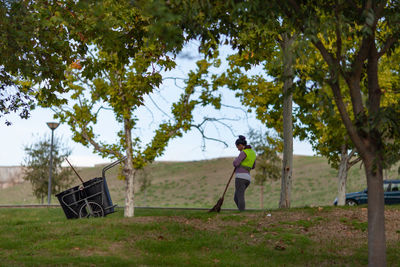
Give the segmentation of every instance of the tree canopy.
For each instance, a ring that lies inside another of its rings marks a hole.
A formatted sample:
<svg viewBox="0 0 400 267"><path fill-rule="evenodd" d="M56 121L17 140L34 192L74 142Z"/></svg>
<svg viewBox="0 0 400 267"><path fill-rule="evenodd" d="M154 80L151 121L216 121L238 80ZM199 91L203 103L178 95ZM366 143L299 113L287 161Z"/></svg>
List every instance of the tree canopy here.
<svg viewBox="0 0 400 267"><path fill-rule="evenodd" d="M50 163L50 159L51 143L48 137L44 136L33 143L26 145L24 148L26 155L24 161L24 179L32 183L33 193L43 204L43 199L48 193L48 182ZM61 166L67 157L71 155L72 151L68 147L61 139L56 137L53 142L52 167L53 165L51 189L54 194L60 193L70 185L72 172L69 168L65 168Z"/></svg>
<svg viewBox="0 0 400 267"><path fill-rule="evenodd" d="M0 30L1 34L0 41L0 117L13 112L18 112L22 118L27 118L36 101L49 104L63 100L57 98L57 93L64 91L62 85L66 65L70 64L79 53L84 53L86 47L74 41L79 37L73 29L65 27L64 21L60 18L62 13L69 12L66 6L57 1L0 1Z"/></svg>
<svg viewBox="0 0 400 267"><path fill-rule="evenodd" d="M232 60L231 80L224 82L235 88L245 87L241 94L265 116L265 120L279 129L280 116L270 110L278 110L279 104L276 98L292 95L299 107L296 114L295 129L303 138L311 133L311 139L329 143L329 154L340 143L354 147L365 165L368 188L368 229L370 265L385 264L385 237L382 170L399 160L400 140L399 66L400 4L395 0L331 1L219 1L187 0L123 1L104 0L100 1L3 1L0 5L1 54L0 71L1 76L0 111L4 114L23 106L22 116L26 117L34 99L25 96L32 90L35 99L44 107L66 104L63 93L71 92L77 103L64 119L81 132L75 136L76 141L92 145L105 155L124 149L128 156L126 174L133 179L133 169L161 154L168 140L189 129L193 107L198 104L220 106L219 99L212 94L217 89L204 78L212 61L218 56L218 47L222 42L230 45L239 52ZM201 40L200 50L207 58L198 62L198 70L190 73L182 99L172 107L173 120L162 123L148 149L132 149L141 142L130 135L137 119L132 114L143 102L143 95L148 94L161 83L162 78L154 66L169 69L174 65L168 53L175 56L187 41L193 39ZM105 102L112 108L117 118L124 126L119 135L119 143L108 146L93 142L95 135L89 123L96 123L96 113L91 112L93 102ZM248 78L242 74L243 68L263 62L268 74L276 78L272 83L259 76ZM83 86L77 83L79 79L88 80L93 90L85 95ZM206 88L196 100L189 98L197 87ZM302 52L306 58L294 63L307 67L299 67L293 72L293 58L301 59ZM138 166L133 166L133 155L139 151ZM283 58L277 57L278 44L282 44ZM7 91L10 86L14 86L13 96ZM283 87L283 94L278 93L278 87ZM300 80L293 86L294 77ZM304 132L303 124L310 125ZM292 47L294 39L299 42Z"/></svg>

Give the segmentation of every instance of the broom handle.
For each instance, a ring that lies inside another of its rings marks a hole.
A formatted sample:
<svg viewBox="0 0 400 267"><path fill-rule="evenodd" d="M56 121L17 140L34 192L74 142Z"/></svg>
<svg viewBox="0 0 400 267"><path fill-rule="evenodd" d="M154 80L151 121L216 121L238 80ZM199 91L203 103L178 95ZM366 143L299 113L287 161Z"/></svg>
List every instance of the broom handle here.
<svg viewBox="0 0 400 267"><path fill-rule="evenodd" d="M83 184L84 183L82 179L77 172L73 167L70 162L69 162L67 158L65 158L68 163L78 177L82 183Z"/></svg>
<svg viewBox="0 0 400 267"><path fill-rule="evenodd" d="M226 186L224 192L222 196L223 199L224 197L224 196L232 179L234 175L236 168L234 168L234 169Z"/></svg>

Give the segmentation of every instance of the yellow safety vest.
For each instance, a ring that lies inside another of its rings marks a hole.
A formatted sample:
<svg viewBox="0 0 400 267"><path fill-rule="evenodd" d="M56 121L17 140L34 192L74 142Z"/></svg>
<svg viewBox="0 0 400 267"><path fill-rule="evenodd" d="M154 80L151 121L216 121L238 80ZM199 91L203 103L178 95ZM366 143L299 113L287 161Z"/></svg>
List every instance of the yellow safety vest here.
<svg viewBox="0 0 400 267"><path fill-rule="evenodd" d="M240 165L246 169L250 171L252 168L256 159L256 154L254 150L250 149L245 149L242 151L246 154L246 158L242 161Z"/></svg>

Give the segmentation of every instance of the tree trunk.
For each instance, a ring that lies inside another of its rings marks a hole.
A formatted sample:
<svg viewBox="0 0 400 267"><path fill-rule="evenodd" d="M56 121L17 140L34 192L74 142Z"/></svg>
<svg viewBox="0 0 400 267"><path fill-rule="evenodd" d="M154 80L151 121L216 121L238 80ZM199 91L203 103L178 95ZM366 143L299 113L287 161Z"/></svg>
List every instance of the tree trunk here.
<svg viewBox="0 0 400 267"><path fill-rule="evenodd" d="M376 126L368 132L367 146L367 151L363 157L367 175L368 195L368 252L369 266L386 266L386 248L385 225L384 202L383 179L383 163L384 153L380 152L383 149L384 139L381 131ZM368 55L367 71L368 81L368 114L369 118L380 118L379 114L382 110L380 106L382 92L379 85L378 72L378 62L379 58L374 36L370 36L370 47ZM369 126L369 122L364 121L364 126ZM382 122L383 118L381 117L379 122ZM379 123L374 122L373 124L379 125Z"/></svg>
<svg viewBox="0 0 400 267"><path fill-rule="evenodd" d="M283 135L284 141L283 158L282 167L281 192L279 206L281 208L289 208L291 199L292 170L293 164L293 148L292 103L293 66L293 59L294 57L292 48L292 44L295 38L290 36L287 32L282 35L281 47L283 54L283 59L284 71L283 75L284 79L283 96L284 97L283 104Z"/></svg>
<svg viewBox="0 0 400 267"><path fill-rule="evenodd" d="M263 208L263 185L260 185L260 206L262 210Z"/></svg>
<svg viewBox="0 0 400 267"><path fill-rule="evenodd" d="M125 199L125 203L124 216L127 217L133 217L134 215L134 171L129 168L125 168L124 172L125 174L126 184Z"/></svg>
<svg viewBox="0 0 400 267"><path fill-rule="evenodd" d="M144 189L144 205L146 208L147 204L147 189L148 188Z"/></svg>
<svg viewBox="0 0 400 267"><path fill-rule="evenodd" d="M348 160L349 160L347 151L347 147L344 143L342 146L341 153L341 159L339 167L338 176L338 188L337 205L340 206L344 206L345 204L346 198L345 193L346 195L346 185L347 181L348 165Z"/></svg>
<svg viewBox="0 0 400 267"><path fill-rule="evenodd" d="M368 191L368 258L369 266L386 266L386 247L385 228L384 205L383 176L382 165L377 158L377 152L370 154L363 160L366 172Z"/></svg>
<svg viewBox="0 0 400 267"><path fill-rule="evenodd" d="M133 165L133 158L131 129L132 129L129 119L124 119L124 126L126 141L125 140L126 152L126 157L127 155L126 163L124 167L124 173L126 181L125 203L124 216L127 217L134 217L134 208L135 204L134 199L134 190L135 174L136 172Z"/></svg>
<svg viewBox="0 0 400 267"><path fill-rule="evenodd" d="M361 92L359 88L360 75L356 75L352 76L348 84L352 98L353 112L355 116L360 118L357 125L352 122L343 101L340 91L340 87L338 82L333 82L330 84L335 97L335 101L340 112L344 124L351 139L363 161L366 173L368 189L368 254L369 266L386 266L386 252L384 214L384 205L382 159L382 152L381 152L383 140L381 133L376 129L366 132L362 129L369 129L370 125L369 123L371 118L376 118L379 110L380 97L379 90L379 85L377 79L377 73L376 64L369 64L370 58L368 61L368 68L376 67L374 71L369 70L368 77L369 101L368 118L363 110ZM371 80L375 80L375 84L371 84ZM370 61L377 61L377 57ZM374 41L369 42L374 46ZM362 116L366 117L362 120ZM364 66L364 63L359 64Z"/></svg>

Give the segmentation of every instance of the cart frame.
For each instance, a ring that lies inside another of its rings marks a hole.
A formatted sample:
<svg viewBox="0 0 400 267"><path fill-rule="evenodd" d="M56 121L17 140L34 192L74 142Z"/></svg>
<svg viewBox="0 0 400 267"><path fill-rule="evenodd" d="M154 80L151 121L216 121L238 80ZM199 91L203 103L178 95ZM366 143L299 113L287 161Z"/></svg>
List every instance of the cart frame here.
<svg viewBox="0 0 400 267"><path fill-rule="evenodd" d="M66 213L67 218L73 217L78 218L103 217L109 214L114 212L114 208L118 205L112 205L112 203L107 184L105 175L106 171L125 160L126 158L125 156L124 158L116 161L104 167L102 171L102 177L94 178L86 182L83 182L82 185L71 188L69 192L63 195L59 199L62 205L66 207L68 211L72 212L73 216L67 214L66 210L64 208L64 212ZM67 198L76 200L74 201L66 201ZM100 191L95 187L101 187ZM108 199L105 202L105 196ZM62 194L66 191L59 193Z"/></svg>

